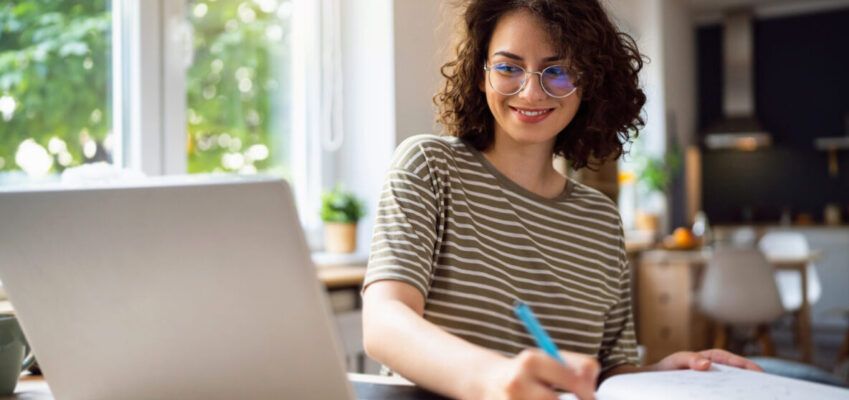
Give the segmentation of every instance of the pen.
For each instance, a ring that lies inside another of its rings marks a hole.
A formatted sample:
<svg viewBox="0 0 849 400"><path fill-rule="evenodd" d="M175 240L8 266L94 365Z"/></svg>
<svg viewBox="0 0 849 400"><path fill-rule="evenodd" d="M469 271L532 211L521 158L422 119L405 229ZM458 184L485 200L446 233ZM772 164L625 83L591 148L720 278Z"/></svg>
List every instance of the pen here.
<svg viewBox="0 0 849 400"><path fill-rule="evenodd" d="M556 346L550 337L542 327L528 305L518 299L514 306L514 311L517 316L524 325L529 334L533 337L538 347L565 366L565 361L560 355Z"/></svg>

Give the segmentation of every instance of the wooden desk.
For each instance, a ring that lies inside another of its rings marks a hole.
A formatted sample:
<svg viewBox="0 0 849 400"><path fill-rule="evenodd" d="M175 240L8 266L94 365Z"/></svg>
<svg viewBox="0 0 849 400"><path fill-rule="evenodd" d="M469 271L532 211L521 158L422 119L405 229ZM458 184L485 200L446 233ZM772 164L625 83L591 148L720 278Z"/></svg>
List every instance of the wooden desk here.
<svg viewBox="0 0 849 400"><path fill-rule="evenodd" d="M710 346L710 321L698 311L696 295L700 286L702 271L710 256L710 252L698 251L650 251L643 254L635 272L635 315L639 342L646 347L646 363L655 362L672 352L690 350L700 350ZM802 362L812 362L811 310L807 295L807 264L821 256L819 252L814 252L809 257L795 258L768 259L777 269L794 270L800 273L802 304L796 315L798 325L799 343Z"/></svg>
<svg viewBox="0 0 849 400"><path fill-rule="evenodd" d="M14 396L2 396L0 399L40 400L54 400L47 384L41 376L26 375L21 377L16 388Z"/></svg>
<svg viewBox="0 0 849 400"><path fill-rule="evenodd" d="M326 287L329 290L357 288L361 285L365 277L366 267L362 265L320 265L316 267L319 279Z"/></svg>
<svg viewBox="0 0 849 400"><path fill-rule="evenodd" d="M372 375L348 373L348 378L354 389L357 399L369 400L394 399L423 400L440 400L444 398L415 386L410 382L398 377L388 377ZM0 399L33 400L53 400L54 398L48 386L43 377L27 375L21 378L14 395L1 397Z"/></svg>

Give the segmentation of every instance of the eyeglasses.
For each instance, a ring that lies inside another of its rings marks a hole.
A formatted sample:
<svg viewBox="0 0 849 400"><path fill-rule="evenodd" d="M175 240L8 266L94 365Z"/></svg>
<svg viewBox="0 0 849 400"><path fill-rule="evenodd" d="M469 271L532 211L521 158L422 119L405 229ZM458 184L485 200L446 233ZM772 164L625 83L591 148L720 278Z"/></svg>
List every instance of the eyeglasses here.
<svg viewBox="0 0 849 400"><path fill-rule="evenodd" d="M528 79L528 75L535 74L539 76L540 84L545 93L554 98L564 98L569 96L576 91L575 79L568 71L566 67L561 65L554 65L547 67L541 71L527 71L523 68L514 64L501 62L489 66L485 65L484 69L488 74L490 86L497 92L506 96L512 96L522 91L526 86Z"/></svg>

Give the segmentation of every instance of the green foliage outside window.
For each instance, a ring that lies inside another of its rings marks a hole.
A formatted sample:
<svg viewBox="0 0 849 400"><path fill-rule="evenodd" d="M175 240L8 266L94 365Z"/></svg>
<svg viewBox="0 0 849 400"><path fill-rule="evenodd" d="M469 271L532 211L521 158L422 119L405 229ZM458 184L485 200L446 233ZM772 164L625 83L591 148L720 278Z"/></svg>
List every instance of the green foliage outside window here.
<svg viewBox="0 0 849 400"><path fill-rule="evenodd" d="M280 165L287 167L289 142L288 126L290 103L290 57L289 46L284 45L288 40L289 32L287 8L292 9L289 2L266 1L260 2L221 0L214 2L192 1L187 9L194 31L194 61L188 72L189 172L234 171L248 169L265 170ZM288 177L289 171L278 166L276 172Z"/></svg>
<svg viewBox="0 0 849 400"><path fill-rule="evenodd" d="M31 140L48 151L53 161L51 172L93 161L111 161L109 134L112 126L111 71L111 1L22 0L0 4L0 171L18 170L14 155L23 142ZM187 3L187 17L194 30L191 49L193 61L187 72L187 152L189 172L252 172L256 170L269 170L288 177L290 80L289 28L290 2L275 0L249 1L222 0L206 2L195 0ZM82 151L89 141L88 155Z"/></svg>
<svg viewBox="0 0 849 400"><path fill-rule="evenodd" d="M15 154L20 144L30 138L44 147L52 149L51 154L56 160L53 165L55 172L84 162L83 145L90 140L100 143L101 153L96 157L107 158L102 151L103 142L111 128L111 117L109 76L111 67L110 43L111 15L104 1L91 1L75 2L56 0L7 1L0 5L0 112L0 157L3 161L0 171L16 170ZM51 137L61 139L66 144L49 146Z"/></svg>

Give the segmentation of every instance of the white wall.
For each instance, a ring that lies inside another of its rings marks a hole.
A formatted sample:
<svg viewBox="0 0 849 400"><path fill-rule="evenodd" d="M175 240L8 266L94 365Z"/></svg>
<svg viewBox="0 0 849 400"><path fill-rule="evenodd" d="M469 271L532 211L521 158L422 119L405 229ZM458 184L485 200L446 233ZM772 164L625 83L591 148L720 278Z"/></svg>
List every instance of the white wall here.
<svg viewBox="0 0 849 400"><path fill-rule="evenodd" d="M435 109L431 100L440 83L439 67L444 63L453 24L442 22L451 17L450 10L442 7L442 0L343 0L342 5L342 51L344 75L344 119L345 143L333 162L334 177L366 200L369 214L360 222L358 252L366 255L371 237L374 214L385 174L396 146L407 137L417 134L435 132Z"/></svg>
<svg viewBox="0 0 849 400"><path fill-rule="evenodd" d="M696 108L696 51L695 24L685 0L665 0L662 9L664 81L665 110L667 119L667 136L676 140L682 159L682 165L687 169L681 176L679 185L673 189L670 198L675 205L670 211L670 219L671 225L691 224L696 212L701 208L701 183L700 168L692 159L690 164L683 163L688 147L698 144Z"/></svg>
<svg viewBox="0 0 849 400"><path fill-rule="evenodd" d="M675 122L673 126L667 126L668 133L677 135L678 142L682 149L691 144L695 144L697 140L696 131L696 65L695 26L688 7L684 0L664 0L662 8L664 91L665 108L667 113L675 116L671 119L667 119L668 124Z"/></svg>
<svg viewBox="0 0 849 400"><path fill-rule="evenodd" d="M344 183L346 187L364 199L368 208L368 214L360 223L358 229L358 253L366 254L371 236L373 217L381 187L383 174L389 164L395 144L395 80L393 38L393 0L346 0L342 2L342 50L344 93L343 98L343 115L344 144L333 161L334 181Z"/></svg>
<svg viewBox="0 0 849 400"><path fill-rule="evenodd" d="M442 1L401 0L395 2L394 21L396 88L395 86L396 124L396 138L399 143L408 137L423 133L436 133L438 128L435 123L435 107L432 101L433 96L439 88L441 81L440 67L446 60L451 46L452 18L451 9L442 5Z"/></svg>
<svg viewBox="0 0 849 400"><path fill-rule="evenodd" d="M644 142L645 148L650 154L659 155L665 151L665 142L666 126L664 90L665 84L664 76L665 65L664 61L663 26L663 18L662 7L667 0L642 0L638 2L631 0L608 0L604 2L612 18L619 28L633 37L637 43L638 49L647 59L643 69L640 74L640 84L647 97L647 101L643 113L646 123L645 128L641 131L639 140Z"/></svg>

